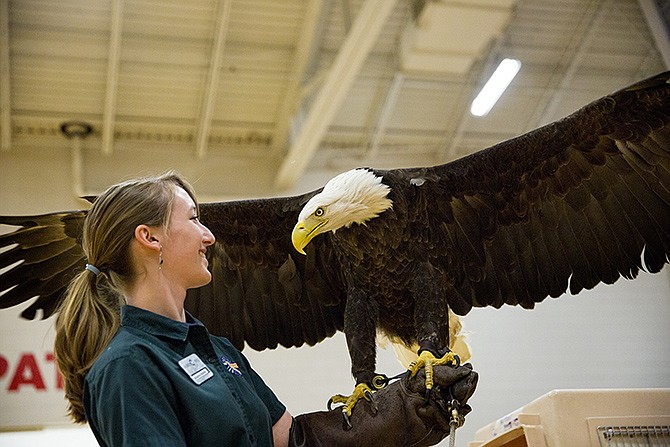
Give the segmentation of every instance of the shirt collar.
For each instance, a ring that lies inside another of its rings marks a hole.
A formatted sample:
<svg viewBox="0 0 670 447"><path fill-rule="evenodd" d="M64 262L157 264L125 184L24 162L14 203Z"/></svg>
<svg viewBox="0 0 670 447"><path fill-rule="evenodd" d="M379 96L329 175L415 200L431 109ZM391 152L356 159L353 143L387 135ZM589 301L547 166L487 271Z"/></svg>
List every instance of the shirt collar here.
<svg viewBox="0 0 670 447"><path fill-rule="evenodd" d="M159 337L165 337L185 341L192 326L203 326L203 324L189 313L185 311L187 323L176 321L171 319L144 309L128 305L124 305L121 309L121 326L129 327L138 329Z"/></svg>

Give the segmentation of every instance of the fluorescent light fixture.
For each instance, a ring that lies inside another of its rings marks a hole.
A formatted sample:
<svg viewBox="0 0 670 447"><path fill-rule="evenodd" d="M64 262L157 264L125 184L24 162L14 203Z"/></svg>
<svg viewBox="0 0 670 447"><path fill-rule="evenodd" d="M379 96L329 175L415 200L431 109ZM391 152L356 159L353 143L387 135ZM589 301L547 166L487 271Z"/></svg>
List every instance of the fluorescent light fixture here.
<svg viewBox="0 0 670 447"><path fill-rule="evenodd" d="M519 60L506 58L500 62L498 66L475 99L473 101L469 112L476 116L485 116L495 104L509 85L520 69L521 63Z"/></svg>

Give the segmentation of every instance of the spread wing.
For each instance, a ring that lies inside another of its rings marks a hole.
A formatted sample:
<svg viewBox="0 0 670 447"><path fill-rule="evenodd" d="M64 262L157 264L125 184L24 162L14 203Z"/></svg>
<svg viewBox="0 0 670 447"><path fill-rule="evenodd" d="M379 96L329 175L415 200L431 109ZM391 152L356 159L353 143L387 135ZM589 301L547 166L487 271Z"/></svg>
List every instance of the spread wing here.
<svg viewBox="0 0 670 447"><path fill-rule="evenodd" d="M198 318L203 321L212 333L226 336L240 349L247 343L254 349L274 348L279 344L289 347L316 343L342 329L346 299L345 290L330 248L330 237L320 238L306 256L297 253L291 244L290 235L300 209L313 193L302 196L283 198L201 204L201 220L216 236L217 243L208 250L212 282L203 288L189 291L186 306ZM70 280L85 267L85 258L80 244L85 211L74 211L35 216L0 216L0 223L19 228L0 236L0 308L7 308L37 297L21 315L25 318L48 317L56 311Z"/></svg>
<svg viewBox="0 0 670 447"><path fill-rule="evenodd" d="M642 267L656 273L667 263L670 252L670 71L596 101L564 119L470 156L445 165L422 169L392 170L382 174L396 191L394 207L405 206L413 219L426 221L431 261L443 270L448 301L455 313L464 314L473 306L520 305L529 308L548 296L557 297L569 289L573 294L602 282L612 283L621 277L634 278Z"/></svg>

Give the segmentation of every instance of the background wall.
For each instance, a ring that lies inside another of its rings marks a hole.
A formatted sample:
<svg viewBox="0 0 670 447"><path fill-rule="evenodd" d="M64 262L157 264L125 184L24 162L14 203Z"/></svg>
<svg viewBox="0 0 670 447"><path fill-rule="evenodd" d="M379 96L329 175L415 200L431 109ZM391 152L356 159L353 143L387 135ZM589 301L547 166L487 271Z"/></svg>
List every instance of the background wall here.
<svg viewBox="0 0 670 447"><path fill-rule="evenodd" d="M458 431L458 446L465 446L478 428L513 411L524 404L553 389L580 388L621 388L670 387L670 323L670 275L667 267L659 275L644 275L635 281L621 281L613 286L600 286L591 291L544 302L532 311L508 307L501 309L474 309L464 320L474 355L472 361L480 376L479 387L471 402L473 410L464 427ZM53 321L23 321L18 318L21 307L0 310L0 425L30 425L44 414L48 414L48 423L54 430L0 434L0 446L57 445L79 446L96 445L88 430L66 431L65 405L56 378L51 353ZM252 363L294 414L325 409L327 399L334 393L349 393L354 385L349 373L350 366L343 335L339 334L315 347L257 352L245 350ZM66 142L62 147L35 147L0 153L0 214L40 213L82 207L71 191L69 147ZM392 374L402 371L391 352L381 350L378 371ZM337 172L323 172L314 175L295 190L306 190L322 183ZM195 171L186 173L197 187L199 181L216 183L215 174ZM137 173L146 173L147 168L138 161ZM236 175L250 175L247 170Z"/></svg>

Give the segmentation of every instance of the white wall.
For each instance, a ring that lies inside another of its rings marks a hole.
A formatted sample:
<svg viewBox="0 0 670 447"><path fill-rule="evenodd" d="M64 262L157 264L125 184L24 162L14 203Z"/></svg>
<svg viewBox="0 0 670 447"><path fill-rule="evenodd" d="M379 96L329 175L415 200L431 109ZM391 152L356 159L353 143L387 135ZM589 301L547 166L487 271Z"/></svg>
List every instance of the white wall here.
<svg viewBox="0 0 670 447"><path fill-rule="evenodd" d="M577 296L545 301L532 311L509 307L501 309L474 309L464 320L474 355L472 362L480 374L479 387L471 402L474 410L459 433L457 445L465 447L476 429L512 411L552 389L670 387L670 273L667 267L661 274L644 276L634 281L621 281L613 286L601 286ZM350 366L343 335L339 335L313 348L285 349L261 352L245 351L255 367L294 414L323 409L330 394L350 392L353 386L349 373ZM0 418L6 418L13 411L18 417L43 412L46 405L56 405L56 413L64 414L64 405L56 387L52 366L44 357L51 347L50 321L36 323L17 320L19 309L0 310L0 354L14 359L0 380L1 403ZM17 152L0 153L0 214L23 214L77 208L80 204L71 194L68 150L64 147ZM24 352L35 352L47 391L35 391L25 387L20 391L31 398L31 408L11 410L5 392L17 358ZM0 434L0 446L66 445L73 446L95 445L88 434L57 430L46 432ZM401 371L391 352L381 351L378 371L391 374ZM191 175L199 175L196 169Z"/></svg>

